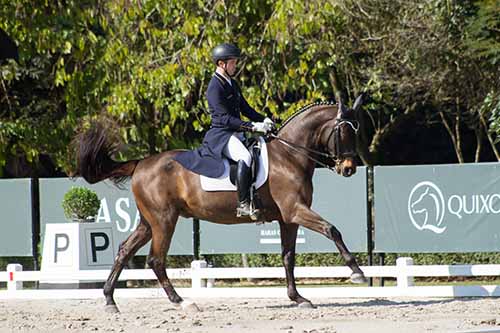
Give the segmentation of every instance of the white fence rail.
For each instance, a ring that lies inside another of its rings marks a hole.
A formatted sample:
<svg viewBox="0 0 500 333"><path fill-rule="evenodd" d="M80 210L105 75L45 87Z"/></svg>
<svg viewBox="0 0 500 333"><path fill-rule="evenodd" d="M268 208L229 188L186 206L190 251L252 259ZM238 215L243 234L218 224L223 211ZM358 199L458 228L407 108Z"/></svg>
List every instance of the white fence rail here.
<svg viewBox="0 0 500 333"><path fill-rule="evenodd" d="M298 289L304 296L312 298L349 297L453 297L478 296L500 296L500 285L476 285L460 286L456 285L438 286L414 286L414 277L490 276L500 276L500 265L413 265L412 258L398 258L396 266L366 266L361 268L367 277L390 277L398 279L395 287L308 287ZM216 279L255 278L285 278L284 268L209 268L204 261L194 261L191 268L183 269L168 269L167 273L170 279L184 279L191 280L191 288L177 288L179 294L184 297L227 297L260 298L286 297L286 287L240 288L210 288ZM0 299L24 298L28 299L45 298L102 298L102 291L98 289L75 289L43 290L23 289L23 281L49 281L53 283L71 280L84 281L106 281L110 270L83 270L58 274L36 271L22 271L21 265L11 264L6 272L0 272L0 282L7 282L7 291L0 291ZM348 278L352 272L346 267L295 267L295 278ZM132 288L124 289L118 288L114 294L118 297L161 297L165 294L161 288ZM120 276L120 280L157 280L155 275L151 269L125 269Z"/></svg>

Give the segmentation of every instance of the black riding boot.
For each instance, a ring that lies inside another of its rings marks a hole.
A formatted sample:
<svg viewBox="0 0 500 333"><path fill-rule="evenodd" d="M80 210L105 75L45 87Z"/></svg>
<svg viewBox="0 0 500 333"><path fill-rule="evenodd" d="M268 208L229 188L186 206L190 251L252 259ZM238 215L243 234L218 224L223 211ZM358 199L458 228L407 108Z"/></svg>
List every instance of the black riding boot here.
<svg viewBox="0 0 500 333"><path fill-rule="evenodd" d="M238 161L236 180L236 184L238 193L238 199L239 201L237 209L237 217L246 216L254 216L256 213L256 211L252 209L250 202L250 193L249 193L251 182L251 176L250 167L247 166L243 160Z"/></svg>

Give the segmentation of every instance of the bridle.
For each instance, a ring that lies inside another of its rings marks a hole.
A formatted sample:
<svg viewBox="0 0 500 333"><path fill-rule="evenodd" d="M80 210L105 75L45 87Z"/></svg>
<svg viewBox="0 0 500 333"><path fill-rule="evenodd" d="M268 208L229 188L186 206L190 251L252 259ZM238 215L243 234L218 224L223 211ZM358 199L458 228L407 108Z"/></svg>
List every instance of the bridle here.
<svg viewBox="0 0 500 333"><path fill-rule="evenodd" d="M356 135L359 129L359 123L355 120L343 118L339 118L335 120L335 124L329 135L327 139L327 147L330 147L330 143L333 137L332 145L334 148L334 154L329 154L333 160L337 163L347 158L353 158L357 155L355 151L351 150L352 151L342 151L342 147L340 144L340 131L341 125L346 124L350 126L353 130Z"/></svg>
<svg viewBox="0 0 500 333"><path fill-rule="evenodd" d="M357 155L355 151L343 151L340 142L340 134L341 125L345 124L351 127L356 134L359 129L359 123L355 120L340 117L336 119L333 127L327 138L326 145L328 152L320 151L305 147L281 138L273 133L268 135L300 154L322 166L336 172L341 162L347 158L352 158ZM325 163L310 155L314 154L327 160L330 160L334 162L334 168L331 164ZM330 140L334 148L331 154L328 148L330 145Z"/></svg>

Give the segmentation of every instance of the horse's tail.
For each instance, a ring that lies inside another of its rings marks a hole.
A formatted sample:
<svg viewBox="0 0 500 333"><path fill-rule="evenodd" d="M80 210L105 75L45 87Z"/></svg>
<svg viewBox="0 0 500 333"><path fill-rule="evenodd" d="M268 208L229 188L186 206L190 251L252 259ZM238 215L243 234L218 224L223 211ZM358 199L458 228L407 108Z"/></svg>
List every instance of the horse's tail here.
<svg viewBox="0 0 500 333"><path fill-rule="evenodd" d="M120 142L116 133L113 129L109 122L93 122L88 130L82 132L75 137L76 152L77 160L77 170L74 176L82 176L88 183L92 184L110 178L117 186L133 174L136 166L139 161L135 160L124 162L115 161L112 157L118 150Z"/></svg>

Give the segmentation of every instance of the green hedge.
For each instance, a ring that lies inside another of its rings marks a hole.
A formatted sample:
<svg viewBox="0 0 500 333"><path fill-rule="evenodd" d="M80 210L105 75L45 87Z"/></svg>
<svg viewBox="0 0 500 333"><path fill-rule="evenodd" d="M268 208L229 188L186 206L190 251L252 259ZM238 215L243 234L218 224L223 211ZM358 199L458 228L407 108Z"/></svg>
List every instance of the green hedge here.
<svg viewBox="0 0 500 333"><path fill-rule="evenodd" d="M426 265L479 264L495 264L500 263L500 253L494 252L487 252L483 253L433 253L429 254L411 253L385 254L385 265L395 265L397 257L413 257L415 265ZM341 266L345 265L343 258L338 253L324 253L318 254L311 253L307 254L297 254L296 259L296 266ZM249 267L282 267L281 256L278 254L248 254L247 259ZM243 267L242 254L227 254L225 255L208 255L202 257L215 267ZM33 269L33 260L29 257L2 257L0 260L0 271L5 271L8 263L18 263L22 264L25 270ZM192 260L192 256L167 256L167 267L172 268L189 267ZM358 261L359 265L368 265L368 258L367 254L354 254ZM144 267L145 256L138 256L134 259L137 263L136 268ZM374 255L374 260L373 265L378 265L379 261L379 255Z"/></svg>
<svg viewBox="0 0 500 333"><path fill-rule="evenodd" d="M492 252L485 253L433 253L429 254L413 253L385 254L385 265L395 265L397 257L412 257L415 264L419 265L448 264L489 264L500 263L500 253ZM323 253L319 254L296 254L296 266L340 266L345 265L343 258L338 253ZM246 256L250 267L277 267L282 266L281 256L278 254L250 254ZM203 257L215 267L239 267L243 266L241 254L229 254L225 255L209 255ZM368 254L354 254L358 261L359 265L368 265ZM373 265L378 265L379 256L374 254L374 260Z"/></svg>

